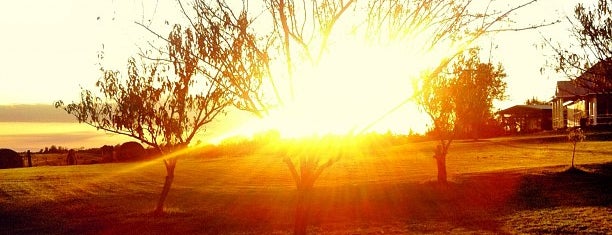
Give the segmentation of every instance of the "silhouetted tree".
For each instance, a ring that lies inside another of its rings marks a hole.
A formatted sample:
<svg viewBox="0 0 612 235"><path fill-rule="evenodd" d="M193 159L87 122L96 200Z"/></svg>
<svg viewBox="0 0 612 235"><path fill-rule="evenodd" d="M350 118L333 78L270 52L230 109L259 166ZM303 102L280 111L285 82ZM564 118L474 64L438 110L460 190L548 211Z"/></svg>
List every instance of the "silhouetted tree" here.
<svg viewBox="0 0 612 235"><path fill-rule="evenodd" d="M294 72L298 66L318 66L328 47L330 37L336 24L345 14L348 9L356 4L356 0L307 1L279 0L266 0L267 7L271 14L273 28L272 35L276 37L281 45L277 46L286 66L286 71L274 71L275 76L286 75L290 101L295 98L294 77ZM306 234L308 213L310 207L308 198L309 192L314 186L316 180L320 174L338 160L329 160L322 163L321 156L313 154L290 156L284 159L296 184L297 192L296 211L294 229L294 234ZM282 93L278 89L276 85L272 83L273 90L280 104L284 104ZM306 58L301 60L296 58ZM316 151L306 150L312 152Z"/></svg>
<svg viewBox="0 0 612 235"><path fill-rule="evenodd" d="M532 97L531 99L527 99L525 102L526 105L550 105L550 103L546 101L542 101L536 98L537 97Z"/></svg>
<svg viewBox="0 0 612 235"><path fill-rule="evenodd" d="M453 66L452 72L456 82L452 88L452 94L456 103L455 107L457 115L455 124L459 135L466 137L470 137L477 139L488 131L488 122L493 119L492 116L493 100L503 100L506 84L503 80L506 76L500 63L496 67L490 63L482 63L478 54L480 50L474 47L463 54L459 55L456 62Z"/></svg>
<svg viewBox="0 0 612 235"><path fill-rule="evenodd" d="M556 70L564 73L579 86L598 92L609 92L612 88L612 1L608 0L598 0L596 4L590 6L583 3L578 3L575 8L573 18L567 18L572 25L570 39L574 40L574 44L566 45L555 44L552 38L545 38L546 42L552 47L555 52L555 62L553 65Z"/></svg>
<svg viewBox="0 0 612 235"><path fill-rule="evenodd" d="M82 122L103 130L131 137L162 152L167 175L154 214L163 214L165 200L171 187L174 177L174 171L179 157L188 153L187 147L194 137L200 131L228 106L233 105L241 109L257 110L258 92L262 77L265 73L266 50L257 45L255 35L251 32L250 25L252 21L246 14L246 9L234 12L221 1L217 5L197 0L194 9L196 17L190 18L190 26L175 25L167 37L155 34L167 42L167 51L161 54L167 57L152 58L147 54L142 56L148 59L129 58L127 65L127 72L124 77L120 72L101 68L102 76L96 84L98 91L82 90L80 101L66 105L61 101L56 102L56 107L62 108Z"/></svg>

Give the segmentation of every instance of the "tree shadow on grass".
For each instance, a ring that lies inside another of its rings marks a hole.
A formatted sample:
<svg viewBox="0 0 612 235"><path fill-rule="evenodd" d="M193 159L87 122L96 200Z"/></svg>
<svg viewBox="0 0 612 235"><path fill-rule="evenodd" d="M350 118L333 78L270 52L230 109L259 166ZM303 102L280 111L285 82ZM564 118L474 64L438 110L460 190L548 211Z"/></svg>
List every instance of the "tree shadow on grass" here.
<svg viewBox="0 0 612 235"><path fill-rule="evenodd" d="M508 205L512 207L525 210L567 206L607 206L612 205L612 163L607 163L603 164L593 164L580 166L579 168L567 168L566 170L554 172L544 172L540 174L535 174L527 175L523 177L515 195Z"/></svg>
<svg viewBox="0 0 612 235"><path fill-rule="evenodd" d="M354 233L354 228L377 226L390 231L432 233L458 230L476 233L504 233L504 218L519 211L526 211L557 207L598 206L612 206L612 163L579 166L581 170L562 170L558 167L512 171L466 174L458 176L447 185L441 186L434 182L417 183L372 183L323 187L315 187L312 196L309 224L318 231L340 231L335 234ZM120 198L81 198L70 201L47 203L26 208L0 208L0 233L38 234L42 233L83 234L103 233L108 234L145 233L225 234L233 232L251 234L270 234L278 231L290 233L295 209L295 191L291 188L272 190L257 190L226 193L214 192L202 193L192 190L178 190L173 194L172 207L169 214L160 218L149 215L153 201L143 200L142 195L116 195Z"/></svg>

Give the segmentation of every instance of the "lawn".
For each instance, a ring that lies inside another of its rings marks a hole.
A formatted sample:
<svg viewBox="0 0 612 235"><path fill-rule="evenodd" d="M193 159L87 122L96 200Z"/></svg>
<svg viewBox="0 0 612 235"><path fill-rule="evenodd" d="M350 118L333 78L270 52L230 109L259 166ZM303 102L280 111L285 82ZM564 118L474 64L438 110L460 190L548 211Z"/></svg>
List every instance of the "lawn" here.
<svg viewBox="0 0 612 235"><path fill-rule="evenodd" d="M309 224L311 233L334 234L398 234L439 233L472 234L526 233L547 234L569 233L610 234L612 222L612 142L590 141L579 143L575 161L585 172L565 171L571 160L571 145L566 142L542 142L493 139L491 140L454 142L448 157L448 167L451 183L443 188L432 182L436 177L435 162L432 157L434 142L422 142L399 145L379 145L353 151L323 173L315 185ZM295 186L281 155L273 151L263 151L241 156L224 156L212 158L201 156L185 157L178 162L175 181L167 201L168 214L162 217L151 217L165 174L164 165L159 161L132 163L115 163L69 166L48 166L0 170L0 234L141 234L291 234L295 201Z"/></svg>

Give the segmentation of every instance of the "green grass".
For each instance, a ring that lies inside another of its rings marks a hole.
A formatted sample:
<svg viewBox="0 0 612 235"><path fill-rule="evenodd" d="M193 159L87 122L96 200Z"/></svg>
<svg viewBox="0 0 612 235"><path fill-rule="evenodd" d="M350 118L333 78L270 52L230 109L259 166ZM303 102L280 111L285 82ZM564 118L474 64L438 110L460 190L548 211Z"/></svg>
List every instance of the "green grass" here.
<svg viewBox="0 0 612 235"><path fill-rule="evenodd" d="M452 184L441 188L430 182L436 178L435 162L432 158L434 142L421 142L397 146L381 145L354 151L324 172L315 185L310 222L312 233L336 234L473 233L605 233L611 222L612 190L612 145L608 142L579 142L575 162L588 172L581 174L564 173L571 160L571 145L567 143L522 143L500 139L475 142L469 141L453 143L448 158L448 169ZM161 161L65 166L47 166L0 170L0 233L123 234L155 233L192 234L290 234L293 222L295 187L281 155L272 151L263 151L245 156L208 158L200 156L185 157L178 162L175 181L167 201L168 215L157 219L150 215L162 187L165 171Z"/></svg>

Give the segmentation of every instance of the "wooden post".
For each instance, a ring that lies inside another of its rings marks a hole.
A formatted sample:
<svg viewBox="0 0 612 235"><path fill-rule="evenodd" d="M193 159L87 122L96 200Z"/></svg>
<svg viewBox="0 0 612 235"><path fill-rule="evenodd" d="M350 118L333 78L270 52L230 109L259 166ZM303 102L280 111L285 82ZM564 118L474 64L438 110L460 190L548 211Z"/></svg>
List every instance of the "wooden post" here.
<svg viewBox="0 0 612 235"><path fill-rule="evenodd" d="M30 150L27 150L26 155L28 162L28 167L32 167L32 158Z"/></svg>

